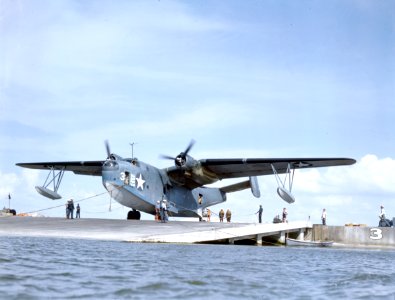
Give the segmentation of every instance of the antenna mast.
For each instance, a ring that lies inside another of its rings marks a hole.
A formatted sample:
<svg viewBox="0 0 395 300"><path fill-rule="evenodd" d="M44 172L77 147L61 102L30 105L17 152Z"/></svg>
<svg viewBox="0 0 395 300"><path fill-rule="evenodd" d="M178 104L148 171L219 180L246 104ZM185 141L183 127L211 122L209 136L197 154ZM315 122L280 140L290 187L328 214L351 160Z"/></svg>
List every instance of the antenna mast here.
<svg viewBox="0 0 395 300"><path fill-rule="evenodd" d="M134 145L138 143L133 142L132 143L128 143L131 145L132 149L132 159L134 159Z"/></svg>

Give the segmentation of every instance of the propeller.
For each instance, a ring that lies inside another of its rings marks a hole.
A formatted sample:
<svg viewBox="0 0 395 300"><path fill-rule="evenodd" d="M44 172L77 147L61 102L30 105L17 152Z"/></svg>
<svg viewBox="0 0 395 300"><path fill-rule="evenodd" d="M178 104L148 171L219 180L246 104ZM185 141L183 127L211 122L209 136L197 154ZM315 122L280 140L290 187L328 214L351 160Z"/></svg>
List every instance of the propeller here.
<svg viewBox="0 0 395 300"><path fill-rule="evenodd" d="M186 158L189 152L195 143L195 140L192 139L187 147L184 152L182 152L178 155L175 157L170 156L166 155L160 155L161 158L165 159L169 159L174 160L176 165L181 167L182 166L186 163Z"/></svg>

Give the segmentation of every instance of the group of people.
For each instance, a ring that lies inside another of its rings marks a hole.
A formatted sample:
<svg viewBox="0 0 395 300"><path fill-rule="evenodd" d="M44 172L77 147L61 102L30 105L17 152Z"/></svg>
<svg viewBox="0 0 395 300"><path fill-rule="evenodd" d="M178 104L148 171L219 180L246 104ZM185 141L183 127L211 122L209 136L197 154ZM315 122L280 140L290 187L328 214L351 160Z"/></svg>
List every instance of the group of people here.
<svg viewBox="0 0 395 300"><path fill-rule="evenodd" d="M69 199L65 205L66 207L66 218L69 219L73 219L74 217L74 210L76 209L76 218L80 218L80 211L81 209L79 204L78 203L76 208L75 206L74 205L73 199Z"/></svg>
<svg viewBox="0 0 395 300"><path fill-rule="evenodd" d="M225 217L227 222L231 222L231 218L232 214L230 210L231 209L227 209L226 214L225 211L222 209L221 209L218 214L220 222L223 222ZM207 222L210 222L211 220L212 211L208 208L207 207L204 211L202 216L207 218Z"/></svg>
<svg viewBox="0 0 395 300"><path fill-rule="evenodd" d="M156 204L155 210L156 212L155 216L155 220L160 221L164 223L168 222L168 205L167 201L164 197L162 200L158 200ZM76 208L76 218L80 218L80 213L81 209L79 203L75 208L73 199L69 199L66 204L66 219L74 219L74 211ZM379 227L389 227L393 226L392 221L386 219L385 214L384 206L381 204L379 218L380 218ZM288 213L286 208L283 208L281 220L278 215L274 219L273 223L280 223L278 222L287 223L288 221ZM220 222L224 222L224 217L226 217L227 222L231 222L231 218L232 214L228 208L226 214L222 208L219 213L219 218ZM325 207L322 211L321 217L322 225L326 225L327 213ZM259 223L262 223L262 219L263 209L261 204L258 210L255 214L257 214ZM210 222L211 216L211 210L207 208L206 213L207 221ZM199 193L199 199L198 203L201 204L202 198Z"/></svg>
<svg viewBox="0 0 395 300"><path fill-rule="evenodd" d="M282 218L280 218L280 215L276 215L273 220L273 223L287 223L288 221L287 217L288 215L287 209L285 208L283 208L282 214ZM262 223L262 216L263 210L262 205L260 205L258 211L254 214L258 214L258 219L259 223Z"/></svg>
<svg viewBox="0 0 395 300"><path fill-rule="evenodd" d="M380 206L380 210L379 219L380 219L379 223L379 227L390 227L394 226L393 221L390 220L386 218L385 213L384 206L382 205ZM273 223L279 223L283 222L284 223L288 222L287 218L288 214L287 209L283 207L282 218L281 220L279 215L278 215L274 218ZM326 226L327 224L327 212L325 208L323 208L321 215L321 217L322 225ZM263 213L262 205L260 205L259 210L255 213L258 214L259 223L262 223L262 211Z"/></svg>
<svg viewBox="0 0 395 300"><path fill-rule="evenodd" d="M155 216L155 220L164 223L168 222L168 204L166 199L162 198L162 199L157 201L155 208L155 212L156 212Z"/></svg>
<svg viewBox="0 0 395 300"><path fill-rule="evenodd" d="M207 218L207 222L209 222L211 221L211 217L212 211L208 208L205 209L203 213L203 211L202 206L204 201L203 199L203 195L199 193L198 196L199 214L201 214L200 221L202 221L202 217L205 217ZM225 212L222 208L218 214L220 222L222 222L224 221L224 217L226 217L227 222L231 222L231 218L232 214L230 210L231 209L227 209L226 214Z"/></svg>
<svg viewBox="0 0 395 300"><path fill-rule="evenodd" d="M287 223L288 221L288 212L286 208L283 208L282 214L282 218L280 220L280 216L278 215L274 218L273 223ZM259 223L262 223L262 216L263 210L262 205L260 205L258 211L254 214L258 214L258 219ZM324 208L321 215L322 225L326 225L326 217L327 217L326 213L326 209Z"/></svg>
<svg viewBox="0 0 395 300"><path fill-rule="evenodd" d="M222 222L224 221L224 217L226 217L227 222L231 222L231 218L232 214L229 208L228 210L227 208L226 215L223 209L221 209L219 213L219 218L221 223Z"/></svg>

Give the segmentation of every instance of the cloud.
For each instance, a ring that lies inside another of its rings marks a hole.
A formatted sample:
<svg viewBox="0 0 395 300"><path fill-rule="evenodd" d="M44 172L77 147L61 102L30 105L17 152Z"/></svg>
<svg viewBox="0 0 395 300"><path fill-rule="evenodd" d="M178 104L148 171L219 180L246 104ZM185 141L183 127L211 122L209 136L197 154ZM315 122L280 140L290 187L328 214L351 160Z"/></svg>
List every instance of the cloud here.
<svg viewBox="0 0 395 300"><path fill-rule="evenodd" d="M395 178L391 175L395 169L395 160L389 157L380 159L375 155L369 154L361 158L356 164L351 166L327 168L322 170L314 169L304 171L297 175L298 191L302 192L325 193L335 193L339 192L351 194L355 191L371 194L386 194L388 195L395 194Z"/></svg>
<svg viewBox="0 0 395 300"><path fill-rule="evenodd" d="M6 5L2 23L10 30L1 32L6 42L2 52L7 71L0 74L7 83L17 82L21 85L33 87L45 87L61 93L86 85L90 85L92 81L107 81L115 75L133 72L137 78L140 74L145 78L148 70L154 76L165 73L163 67L176 56L184 60L180 55L182 52L185 59L186 47L190 48L191 43L199 47L198 39L204 33L227 30L227 25L216 20L192 14L187 5L169 1L164 4L155 1L143 3L126 2L115 4L106 2L92 3L86 6L70 1L59 1L55 3L48 1L44 8L24 1L19 7L10 2ZM179 47L179 52L173 49ZM167 74L173 74L168 69Z"/></svg>

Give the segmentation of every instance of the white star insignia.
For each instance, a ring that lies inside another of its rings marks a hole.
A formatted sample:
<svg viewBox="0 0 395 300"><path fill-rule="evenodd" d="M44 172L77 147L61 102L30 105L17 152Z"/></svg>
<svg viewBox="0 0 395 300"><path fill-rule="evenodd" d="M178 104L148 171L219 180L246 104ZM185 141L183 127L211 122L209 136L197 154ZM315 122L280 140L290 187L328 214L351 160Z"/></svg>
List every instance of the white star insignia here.
<svg viewBox="0 0 395 300"><path fill-rule="evenodd" d="M142 191L144 189L144 185L145 181L142 177L142 174L140 174L139 177L136 177L137 185L137 189L140 188L141 188Z"/></svg>

